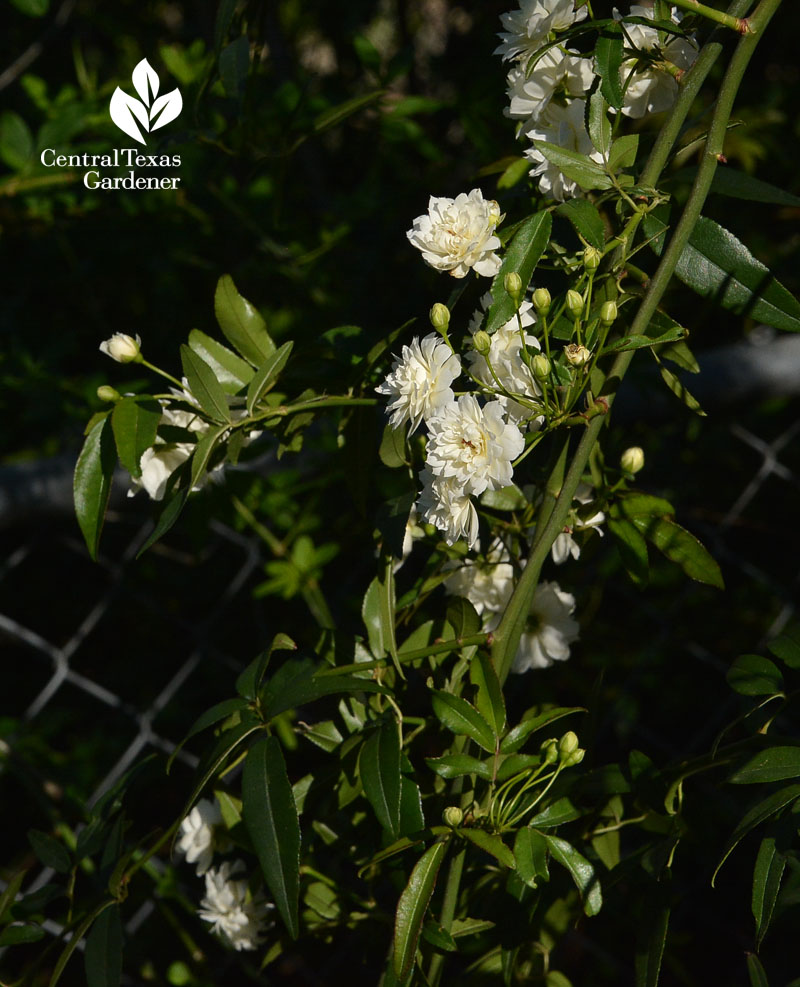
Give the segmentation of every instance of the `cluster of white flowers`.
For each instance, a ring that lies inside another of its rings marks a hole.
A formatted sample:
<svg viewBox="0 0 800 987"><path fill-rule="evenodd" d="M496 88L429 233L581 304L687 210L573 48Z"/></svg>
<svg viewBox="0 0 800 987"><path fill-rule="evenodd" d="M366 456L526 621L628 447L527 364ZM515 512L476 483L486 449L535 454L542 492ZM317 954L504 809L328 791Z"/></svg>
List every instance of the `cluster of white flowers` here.
<svg viewBox="0 0 800 987"><path fill-rule="evenodd" d="M603 156L593 147L586 128L586 95L592 86L597 70L592 58L562 44L553 44L559 34L587 17L587 6L576 9L574 0L520 0L520 9L502 15L501 43L494 53L514 62L507 76L509 104L505 112L510 118L520 121L520 136L535 141L545 141L587 156L599 164ZM623 30L626 49L633 53L621 64L620 75L624 95L621 113L634 118L669 109L677 98L678 86L675 75L690 69L699 50L693 41L684 37L667 35L645 24L631 23L626 20ZM538 179L541 193L559 201L581 194L579 187L533 145L524 152L533 164L530 174ZM652 4L631 6L628 17L654 19ZM682 19L675 8L671 8L671 20L676 24ZM614 19L622 21L622 16L615 8ZM533 66L529 64L532 56L537 56Z"/></svg>
<svg viewBox="0 0 800 987"><path fill-rule="evenodd" d="M430 196L428 214L417 217L407 235L410 242L421 251L425 263L439 271L445 271L455 278L464 278L472 268L479 275L492 277L499 271L501 261L495 252L502 244L494 232L502 217L498 203L493 200L485 200L480 189L474 189L467 193L461 193L454 199Z"/></svg>
<svg viewBox="0 0 800 987"><path fill-rule="evenodd" d="M566 660L570 654L570 645L579 638L579 625L572 615L575 608L575 596L563 591L556 582L543 582L536 588L525 630L521 637L511 671L517 673L548 667L556 661ZM497 627L514 587L514 572L507 549L498 538L492 543L483 563L474 562L460 566L446 581L448 592L468 599L483 618L485 628L490 631Z"/></svg>
<svg viewBox="0 0 800 987"><path fill-rule="evenodd" d="M269 913L274 907L259 895L252 895L246 879L233 877L245 867L242 861L224 862L217 868L210 867L215 852L226 852L232 845L225 830L219 804L202 798L181 823L176 847L189 864L196 864L196 874L205 878L205 895L200 904L198 913L202 919L210 923L214 932L219 935L235 950L253 950L263 942L263 935L268 926Z"/></svg>
<svg viewBox="0 0 800 987"><path fill-rule="evenodd" d="M570 556L574 559L578 559L581 551L580 547L573 536L574 532L581 531L595 530L602 536L601 526L605 520L605 514L601 511L595 511L587 516L580 514L580 508L594 501L594 491L588 484L581 482L578 486L573 499L579 505L578 509L573 510L573 518L570 525L556 537L551 550L552 560L558 565L563 564Z"/></svg>

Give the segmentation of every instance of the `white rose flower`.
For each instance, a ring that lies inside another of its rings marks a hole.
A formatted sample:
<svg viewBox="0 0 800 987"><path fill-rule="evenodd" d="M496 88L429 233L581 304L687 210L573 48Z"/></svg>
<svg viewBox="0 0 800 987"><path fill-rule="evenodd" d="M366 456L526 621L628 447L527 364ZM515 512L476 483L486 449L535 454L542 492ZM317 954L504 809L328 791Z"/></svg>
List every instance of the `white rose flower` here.
<svg viewBox="0 0 800 987"><path fill-rule="evenodd" d="M436 333L432 333L420 340L415 337L410 346L404 345L401 357L395 359L390 373L376 391L391 398L387 408L391 414L390 423L396 429L406 421L411 421L411 432L415 431L421 422L428 419L455 399L451 384L461 371L461 360Z"/></svg>
<svg viewBox="0 0 800 987"><path fill-rule="evenodd" d="M435 476L453 479L463 496L479 495L488 489L499 489L510 484L513 473L512 461L524 450L524 437L515 424L505 422L503 405L498 401L492 401L481 407L473 395L467 394L446 407L428 422L429 436L427 450L427 466Z"/></svg>
<svg viewBox="0 0 800 987"><path fill-rule="evenodd" d="M521 352L522 344L516 315L490 336L491 343L487 356L497 376L497 381L491 371L486 357L474 350L468 356L471 372L476 378L489 387L496 388L498 380L509 392L535 398L541 395L541 388L534 378L528 366L523 362ZM531 409L512 399L499 394L497 398L510 421L517 424L531 416ZM492 304L492 293L487 293L480 299L480 307L474 312L468 328L471 333L479 331L485 313ZM522 301L519 311L523 329L536 323L536 319L531 301ZM524 337L527 345L539 350L541 343L533 336L525 332ZM543 417L535 418L536 425L541 424Z"/></svg>
<svg viewBox="0 0 800 987"><path fill-rule="evenodd" d="M525 120L531 124L540 118L551 102L556 93L562 93L571 98L585 95L590 88L595 74L590 59L582 57L572 50L555 47L545 53L536 63L533 71L529 77L523 65L512 68L507 77L510 105L504 112L509 118Z"/></svg>
<svg viewBox="0 0 800 987"><path fill-rule="evenodd" d="M449 593L463 597L470 601L479 615L494 615L502 612L512 593L514 584L514 571L509 559L508 552L499 537L490 546L484 563L472 562L461 564L445 582L445 587Z"/></svg>
<svg viewBox="0 0 800 987"><path fill-rule="evenodd" d="M601 537L604 533L599 529L606 519L603 511L598 511L583 520L578 513L574 513L572 525L557 536L551 549L551 555L556 566L564 563L571 554L573 559L578 559L580 555L580 547L572 536L573 531L595 529ZM594 491L588 484L581 482L576 490L574 501L581 505L586 505L594 499Z"/></svg>
<svg viewBox="0 0 800 987"><path fill-rule="evenodd" d="M523 634L510 671L520 673L532 669L549 667L553 662L566 660L570 654L570 644L579 638L579 624L572 616L575 606L575 596L561 590L556 582L542 582L536 589L528 621L528 628Z"/></svg>
<svg viewBox="0 0 800 987"><path fill-rule="evenodd" d="M196 872L199 877L208 871L216 845L220 841L215 841L215 827L222 825L221 811L216 801L212 802L202 798L191 810L187 817L181 823L176 847L179 852L185 855L188 864L197 864Z"/></svg>
<svg viewBox="0 0 800 987"><path fill-rule="evenodd" d="M623 61L620 71L623 84L625 88L622 113L632 118L640 118L649 113L661 112L670 109L677 98L679 87L674 75L669 71L634 57ZM688 70L697 58L699 49L692 40L671 35L660 38L656 27L626 23L625 32L632 46L638 50L658 54L667 62L684 71ZM631 5L630 16L653 19L653 8L640 5ZM675 8L671 8L671 19L676 23L680 23L681 17Z"/></svg>
<svg viewBox="0 0 800 987"><path fill-rule="evenodd" d="M471 549L477 545L479 534L479 521L477 511L469 496L466 495L456 479L433 475L429 469L424 469L420 475L423 485L416 507L424 520L432 524L442 533L447 544L452 545L461 540L465 540Z"/></svg>
<svg viewBox="0 0 800 987"><path fill-rule="evenodd" d="M492 277L499 271L501 260L494 252L502 244L494 232L502 217L497 201L484 199L480 189L474 189L468 193L461 193L454 199L430 196L428 214L417 217L407 235L411 244L421 251L424 261L436 270L449 272L453 277L462 278L473 268L478 275Z"/></svg>
<svg viewBox="0 0 800 987"><path fill-rule="evenodd" d="M505 30L497 35L502 43L495 49L494 54L500 54L504 60L532 54L546 42L550 33L564 30L587 17L587 10L585 6L576 12L573 0L521 0L520 9L500 15L501 22Z"/></svg>
<svg viewBox="0 0 800 987"><path fill-rule="evenodd" d="M556 144L562 148L587 155L595 162L603 164L602 154L594 149L585 126L585 100L575 99L567 106L551 103L540 121L526 131L526 136L533 140L541 140ZM530 171L530 176L539 177L539 188L542 193L560 201L582 194L579 185L562 173L560 169L545 158L534 146L524 153L537 166Z"/></svg>
<svg viewBox="0 0 800 987"><path fill-rule="evenodd" d="M234 880L231 876L245 866L238 860L232 864L227 862L218 869L211 869L205 875L206 893L200 904L198 915L212 925L212 931L224 938L235 950L255 950L263 941L263 934L267 926L267 916L274 906L265 902L261 897L250 897L246 879Z"/></svg>
<svg viewBox="0 0 800 987"><path fill-rule="evenodd" d="M114 333L109 339L102 342L99 346L99 350L119 363L127 363L135 361L140 356L141 339L138 333L135 338L123 333Z"/></svg>

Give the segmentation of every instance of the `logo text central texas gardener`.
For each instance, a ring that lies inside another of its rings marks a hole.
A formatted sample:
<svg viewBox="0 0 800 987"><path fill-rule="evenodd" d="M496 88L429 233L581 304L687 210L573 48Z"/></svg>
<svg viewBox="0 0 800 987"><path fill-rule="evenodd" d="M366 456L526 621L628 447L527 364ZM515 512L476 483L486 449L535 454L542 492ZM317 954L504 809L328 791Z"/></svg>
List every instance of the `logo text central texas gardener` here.
<svg viewBox="0 0 800 987"><path fill-rule="evenodd" d="M59 154L54 147L42 151L40 160L45 167L82 167L88 169L82 178L86 188L107 190L120 189L176 189L180 182L180 176L145 177L137 175L133 168L178 168L181 163L180 155L146 154L135 148L116 148L106 154ZM142 59L132 71L132 84L141 99L136 99L117 87L110 100L109 111L112 120L119 129L146 147L148 135L176 119L184 106L178 88L158 97L160 82L158 75L146 59ZM124 176L104 176L99 168L119 168L122 164L132 169Z"/></svg>

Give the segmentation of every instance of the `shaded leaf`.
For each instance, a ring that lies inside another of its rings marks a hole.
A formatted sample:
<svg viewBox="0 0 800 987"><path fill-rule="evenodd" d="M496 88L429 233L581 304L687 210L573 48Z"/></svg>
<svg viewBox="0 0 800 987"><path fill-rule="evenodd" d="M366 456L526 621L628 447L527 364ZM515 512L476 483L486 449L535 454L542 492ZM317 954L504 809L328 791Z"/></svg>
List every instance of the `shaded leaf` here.
<svg viewBox="0 0 800 987"><path fill-rule="evenodd" d="M68 873L72 866L72 859L69 851L61 842L52 836L39 830L32 829L27 832L28 841L39 860L46 866L51 868L59 873Z"/></svg>
<svg viewBox="0 0 800 987"><path fill-rule="evenodd" d="M778 812L785 806L794 801L800 796L800 785L796 784L778 790L756 804L741 819L727 843L720 860L712 876L712 886L720 869L732 851L744 837L754 828Z"/></svg>
<svg viewBox="0 0 800 987"><path fill-rule="evenodd" d="M386 90L378 89L366 94L352 98L319 114L313 121L313 126L315 133L320 133L337 125L355 113L378 100L385 94Z"/></svg>
<svg viewBox="0 0 800 987"><path fill-rule="evenodd" d="M446 849L447 843L439 842L428 849L414 867L408 883L401 895L398 904L395 921L393 967L395 975L402 980L408 976L414 963L417 945L423 921L435 886L436 880Z"/></svg>
<svg viewBox="0 0 800 987"><path fill-rule="evenodd" d="M223 424L211 428L198 439L191 458L191 469L189 483L189 488L193 488L198 485L206 474L210 460L221 439L228 430L228 426Z"/></svg>
<svg viewBox="0 0 800 987"><path fill-rule="evenodd" d="M493 302L487 314L485 331L491 334L515 316L515 302L505 290L504 281L506 274L517 273L525 287L529 284L535 268L549 241L552 224L550 212L542 211L523 221L505 251L505 255L500 270L493 280L491 291Z"/></svg>
<svg viewBox="0 0 800 987"><path fill-rule="evenodd" d="M110 495L113 475L116 464L116 453L110 416L106 415L95 423L88 434L76 464L73 483L74 502L77 519L91 558L96 561L100 536Z"/></svg>
<svg viewBox="0 0 800 987"><path fill-rule="evenodd" d="M87 938L84 958L87 981L87 987L115 987L120 983L122 974L122 928L119 905L113 904L101 913L95 921Z"/></svg>
<svg viewBox="0 0 800 987"><path fill-rule="evenodd" d="M379 458L388 468L398 468L408 463L406 456L406 425L395 428L387 424L384 429L379 451Z"/></svg>
<svg viewBox="0 0 800 987"><path fill-rule="evenodd" d="M294 345L293 341L288 341L279 348L269 355L253 377L248 387L246 397L246 405L248 414L252 415L263 397L274 385L285 366L291 354Z"/></svg>
<svg viewBox="0 0 800 987"><path fill-rule="evenodd" d="M469 600L459 596L449 599L446 614L446 620L453 629L453 635L455 639L471 636L481 632L481 619L474 606Z"/></svg>
<svg viewBox="0 0 800 987"><path fill-rule="evenodd" d="M249 40L246 35L242 35L222 49L219 55L219 76L226 94L233 98L239 99L243 98L245 92L250 62L250 49Z"/></svg>
<svg viewBox="0 0 800 987"><path fill-rule="evenodd" d="M695 397L689 391L678 377L665 367L659 361L659 372L664 382L673 394L690 410L702 417L706 417L706 414Z"/></svg>
<svg viewBox="0 0 800 987"><path fill-rule="evenodd" d="M754 177L744 172L727 167L716 169L712 183L711 192L751 202L753 201L786 206L800 206L800 197Z"/></svg>
<svg viewBox="0 0 800 987"><path fill-rule="evenodd" d="M515 856L499 835L489 833L479 829L465 828L458 831L461 836L495 858L504 866L512 870L516 867Z"/></svg>
<svg viewBox="0 0 800 987"><path fill-rule="evenodd" d="M756 944L758 948L769 928L787 860L786 854L777 845L777 832L773 831L762 839L754 867L751 901L751 906L756 926Z"/></svg>
<svg viewBox="0 0 800 987"><path fill-rule="evenodd" d="M524 720L510 731L502 741L500 747L500 753L505 754L512 753L520 749L528 739L532 733L555 721L573 713L586 712L585 707L558 707Z"/></svg>
<svg viewBox="0 0 800 987"><path fill-rule="evenodd" d="M489 765L474 757L464 754L451 754L436 758L426 758L426 763L430 769L440 776L448 779L473 774L490 781L492 774Z"/></svg>
<svg viewBox="0 0 800 987"><path fill-rule="evenodd" d="M401 750L398 724L393 720L387 720L371 733L362 746L359 759L359 772L365 795L372 806L381 825L395 838L399 835L400 821L400 803L401 789L400 756Z"/></svg>
<svg viewBox="0 0 800 987"><path fill-rule="evenodd" d="M163 408L152 398L124 397L115 404L112 411L111 420L118 456L124 468L135 477L141 477L140 459L144 451L154 444Z"/></svg>
<svg viewBox="0 0 800 987"><path fill-rule="evenodd" d="M637 927L635 961L636 987L658 987L663 954L668 930L671 909L670 902L670 880L668 870L659 882L653 881L648 884L643 906L637 910Z"/></svg>
<svg viewBox="0 0 800 987"><path fill-rule="evenodd" d="M603 249L605 240L605 233L603 221L596 206L587 199L575 198L569 199L557 206L556 213L567 219L573 226L578 234L590 245L599 250Z"/></svg>
<svg viewBox="0 0 800 987"><path fill-rule="evenodd" d="M176 491L166 501L159 515L153 530L137 553L137 559L165 534L172 528L183 510L189 491L189 486L184 489Z"/></svg>
<svg viewBox="0 0 800 987"><path fill-rule="evenodd" d="M601 32L597 40L595 48L595 61L596 69L601 79L601 91L606 100L612 107L619 109L623 106L624 96L620 75L620 71L624 55L624 48L621 28L617 25L607 25Z"/></svg>
<svg viewBox="0 0 800 987"><path fill-rule="evenodd" d="M800 668L800 625L794 625L772 641L767 646L771 653L791 668Z"/></svg>
<svg viewBox="0 0 800 987"><path fill-rule="evenodd" d="M628 575L636 585L646 585L649 579L649 559L647 546L645 538L635 524L631 521L623 519L616 519L609 517L607 521L608 528L617 541L617 548Z"/></svg>
<svg viewBox="0 0 800 987"><path fill-rule="evenodd" d="M481 497L480 503L484 506L495 510L508 511L523 510L528 504L528 500L520 489L516 485L512 484L497 490L487 490Z"/></svg>
<svg viewBox="0 0 800 987"><path fill-rule="evenodd" d="M432 704L434 713L443 725L457 735L468 735L486 751L494 753L496 746L496 740L490 725L475 707L462 698L443 691L433 691L432 696Z"/></svg>
<svg viewBox="0 0 800 987"><path fill-rule="evenodd" d="M800 747L790 746L775 746L761 751L751 758L740 768L730 776L729 781L735 784L744 784L765 783L785 780L791 778L800 777Z"/></svg>
<svg viewBox="0 0 800 987"><path fill-rule="evenodd" d="M470 664L470 680L477 689L475 704L478 710L490 725L496 737L500 737L505 729L506 717L506 711L502 688L493 665L489 657L482 653L475 656Z"/></svg>
<svg viewBox="0 0 800 987"><path fill-rule="evenodd" d="M780 692L783 687L783 677L780 671L774 663L768 659L758 655L741 655L733 663L726 674L727 683L737 692L743 695L770 695Z"/></svg>
<svg viewBox="0 0 800 987"><path fill-rule="evenodd" d="M545 834L544 838L553 857L569 871L580 893L584 903L584 911L589 916L597 914L602 906L602 895L599 881L591 864L570 844L561 838Z"/></svg>
<svg viewBox="0 0 800 987"><path fill-rule="evenodd" d="M23 925L9 925L0 932L0 947L10 946L33 943L42 939L46 934L45 929L37 925L31 924L25 924Z"/></svg>
<svg viewBox="0 0 800 987"><path fill-rule="evenodd" d="M534 889L542 881L549 882L549 873L547 861L548 845L544 835L528 827L523 827L517 831L514 847L514 853L517 874L523 882Z"/></svg>
<svg viewBox="0 0 800 987"><path fill-rule="evenodd" d="M746 958L748 973L750 979L751 987L769 987L768 979L765 971L760 961L756 955L752 953L748 953Z"/></svg>
<svg viewBox="0 0 800 987"><path fill-rule="evenodd" d="M621 352L639 349L682 340L686 335L686 330L678 325L659 336L653 337L633 334L618 339L606 345L601 352L601 356L613 352Z"/></svg>
<svg viewBox="0 0 800 987"><path fill-rule="evenodd" d="M530 819L529 825L538 828L553 828L574 820L580 817L584 813L578 809L568 797L561 797Z"/></svg>

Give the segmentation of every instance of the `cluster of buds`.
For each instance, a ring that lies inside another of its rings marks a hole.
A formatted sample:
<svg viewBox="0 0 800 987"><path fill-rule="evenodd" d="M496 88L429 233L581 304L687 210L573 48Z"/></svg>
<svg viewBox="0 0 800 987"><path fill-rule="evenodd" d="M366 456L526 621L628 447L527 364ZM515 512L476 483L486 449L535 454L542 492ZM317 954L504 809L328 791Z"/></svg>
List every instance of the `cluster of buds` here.
<svg viewBox="0 0 800 987"><path fill-rule="evenodd" d="M568 731L560 739L550 738L542 743L541 748L543 760L543 764L555 764L557 761L562 768L572 767L580 763L584 758L585 750L579 747L579 741L577 735L572 731Z"/></svg>

